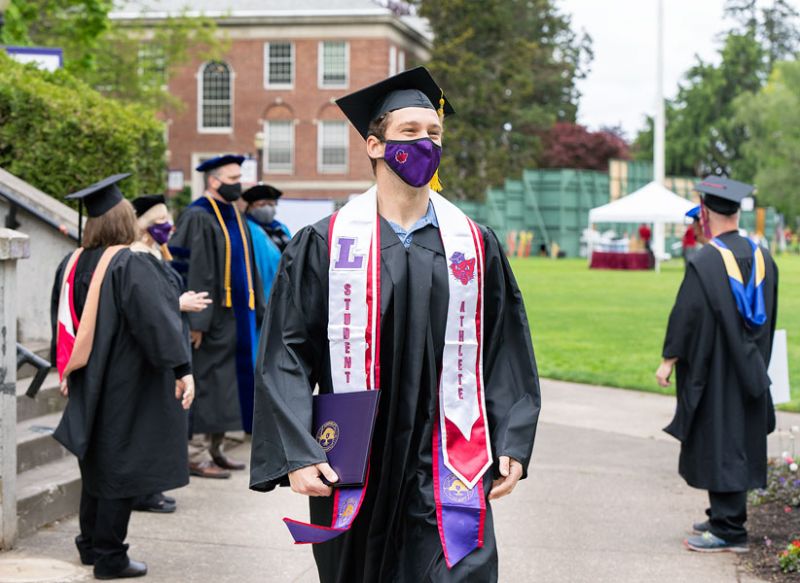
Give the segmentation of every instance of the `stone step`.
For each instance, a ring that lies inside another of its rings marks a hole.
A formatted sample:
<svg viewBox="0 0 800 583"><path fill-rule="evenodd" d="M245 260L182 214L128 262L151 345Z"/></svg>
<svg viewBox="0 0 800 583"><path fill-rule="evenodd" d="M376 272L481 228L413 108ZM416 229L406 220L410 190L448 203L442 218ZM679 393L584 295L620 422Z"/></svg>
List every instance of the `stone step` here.
<svg viewBox="0 0 800 583"><path fill-rule="evenodd" d="M52 437L52 433L60 421L61 413L57 412L44 416L36 417L17 424L17 473L20 474L52 462L58 461L71 454Z"/></svg>
<svg viewBox="0 0 800 583"><path fill-rule="evenodd" d="M17 382L17 419L19 423L38 417L62 411L66 404L66 400L60 394L59 389L58 372L52 372L46 378L36 397L32 399L25 395L32 378L22 379Z"/></svg>
<svg viewBox="0 0 800 583"><path fill-rule="evenodd" d="M39 356L47 360L50 358L50 349L51 347L49 342L36 341L23 344L29 350ZM26 388L29 383L31 378L35 375L36 369L27 363L17 370L17 379L27 379ZM52 366L56 366L54 362Z"/></svg>
<svg viewBox="0 0 800 583"><path fill-rule="evenodd" d="M79 507L81 482L77 459L71 455L62 459L19 474L17 478L18 506L18 530L20 538L34 533L37 529L77 513Z"/></svg>

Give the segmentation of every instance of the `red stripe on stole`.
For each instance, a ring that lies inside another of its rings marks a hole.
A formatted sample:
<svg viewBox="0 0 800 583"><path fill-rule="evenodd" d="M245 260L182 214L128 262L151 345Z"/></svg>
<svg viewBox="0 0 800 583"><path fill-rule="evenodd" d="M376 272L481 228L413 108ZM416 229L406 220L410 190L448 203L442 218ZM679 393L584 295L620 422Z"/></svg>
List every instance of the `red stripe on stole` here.
<svg viewBox="0 0 800 583"><path fill-rule="evenodd" d="M367 308L367 324L365 333L367 349L365 358L366 388L368 390L372 389L371 373L373 365L373 350L374 348L372 338L374 301L373 276L373 257L375 241L373 240L370 245L367 269L367 288L366 292Z"/></svg>
<svg viewBox="0 0 800 583"><path fill-rule="evenodd" d="M334 230L334 226L338 215L338 211L332 214L329 221L328 245L329 257L329 262L331 258L333 250L333 241L332 239Z"/></svg>
<svg viewBox="0 0 800 583"><path fill-rule="evenodd" d="M479 416L480 428L486 449L487 461L489 454L489 436L485 434L486 422L484 418L484 403L482 382L483 342L483 324L482 320L483 304L483 288L485 269L485 242L478 226L468 217L468 222L472 231L476 249L480 257L478 269L478 304L476 310L476 328L478 332L478 347L476 369L477 394L479 402L480 418ZM477 484L481 509L480 518L478 547L483 547L484 541L484 531L486 511L486 503L483 485L483 477Z"/></svg>
<svg viewBox="0 0 800 583"><path fill-rule="evenodd" d="M377 310L375 322L376 324L375 336L374 361L374 387L377 391L381 386L380 377L381 365L380 360L381 354L380 350L381 338L381 268L382 264L381 255L381 233L380 216L377 214L377 225L374 244L378 247L376 255L377 261L377 265L372 267L376 270L375 309Z"/></svg>

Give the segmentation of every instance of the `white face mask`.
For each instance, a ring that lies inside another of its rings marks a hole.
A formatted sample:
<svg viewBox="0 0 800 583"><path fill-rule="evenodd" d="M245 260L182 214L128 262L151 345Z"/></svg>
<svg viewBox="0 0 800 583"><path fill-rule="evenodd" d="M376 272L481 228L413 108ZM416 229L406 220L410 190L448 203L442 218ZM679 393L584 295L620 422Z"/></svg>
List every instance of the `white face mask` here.
<svg viewBox="0 0 800 583"><path fill-rule="evenodd" d="M273 206L268 205L263 207L251 208L248 213L259 223L263 225L267 225L273 222L275 218L276 208Z"/></svg>

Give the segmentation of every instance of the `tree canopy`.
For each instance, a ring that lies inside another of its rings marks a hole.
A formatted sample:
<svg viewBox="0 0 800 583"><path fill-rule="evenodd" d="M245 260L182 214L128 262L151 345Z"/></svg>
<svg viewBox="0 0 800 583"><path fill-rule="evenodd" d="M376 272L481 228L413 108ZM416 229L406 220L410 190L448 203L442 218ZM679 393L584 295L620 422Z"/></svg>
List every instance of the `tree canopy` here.
<svg viewBox="0 0 800 583"><path fill-rule="evenodd" d="M666 103L666 171L674 175L724 174L745 181L754 179L756 171L753 158L744 155L743 150L749 136L733 104L739 96L758 91L764 85L777 60L793 58L800 46L799 14L789 0L726 0L724 15L733 21L732 27L723 37L717 64L699 59L687 72L679 85L677 96ZM653 121L650 117L645 129L640 132L634 144L634 154L637 159L651 159L653 144Z"/></svg>
<svg viewBox="0 0 800 583"><path fill-rule="evenodd" d="M547 168L568 168L607 171L610 159L630 159L629 147L621 135L611 130L589 131L586 127L576 124L565 122L558 122L543 136L543 152L541 158L541 166Z"/></svg>
<svg viewBox="0 0 800 583"><path fill-rule="evenodd" d="M796 61L777 63L767 84L759 92L742 95L735 102L736 122L745 126L749 140L743 146L743 154L750 167L755 169L755 182L758 187L758 203L777 207L791 222L800 216L800 194L798 190L797 170L800 166L800 62Z"/></svg>
<svg viewBox="0 0 800 583"><path fill-rule="evenodd" d="M743 127L734 118L733 102L739 94L759 89L766 75L764 50L751 32L728 34L721 51L719 64L706 63L699 59L686 74L675 99L666 104L666 133L665 140L666 170L668 174L683 176L701 176L707 174L736 174L741 179L741 169L736 165L742 160L741 148L747 137ZM635 149L637 159L651 159L653 146L653 124L651 118L646 129L636 138Z"/></svg>
<svg viewBox="0 0 800 583"><path fill-rule="evenodd" d="M168 75L199 52L204 58L215 58L225 50L226 43L218 37L214 19L181 14L167 17L156 24L114 21L109 16L114 6L113 0L12 0L0 40L9 44L55 46L63 48L65 55L65 69L104 95L156 109L183 106L167 92L166 80Z"/></svg>
<svg viewBox="0 0 800 583"><path fill-rule="evenodd" d="M524 169L538 166L542 152L542 134L559 121L574 122L579 97L575 82L585 73L591 54L590 38L573 31L569 16L559 11L552 0L422 0L419 13L429 19L435 37L431 61L427 65L442 86L447 88L448 99L454 104L456 115L447 119L441 172L446 196L460 199L482 199L488 186L501 184L506 177L519 174Z"/></svg>
<svg viewBox="0 0 800 583"><path fill-rule="evenodd" d="M64 70L49 73L38 69L33 65L21 65L0 51L0 166L58 199L116 172L132 172L133 176L122 184L123 190L129 195L160 191L163 187L166 169L163 125L145 108L104 97Z"/></svg>

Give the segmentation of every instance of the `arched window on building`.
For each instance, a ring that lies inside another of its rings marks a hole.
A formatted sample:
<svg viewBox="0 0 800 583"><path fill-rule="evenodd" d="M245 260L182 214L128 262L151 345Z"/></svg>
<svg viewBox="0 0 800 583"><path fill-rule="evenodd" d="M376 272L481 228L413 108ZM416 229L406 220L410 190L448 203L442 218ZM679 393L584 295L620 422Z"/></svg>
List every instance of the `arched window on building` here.
<svg viewBox="0 0 800 583"><path fill-rule="evenodd" d="M230 67L226 62L210 61L201 67L198 77L199 84L198 89L198 130L206 132L229 132L232 128L233 88L233 75Z"/></svg>

